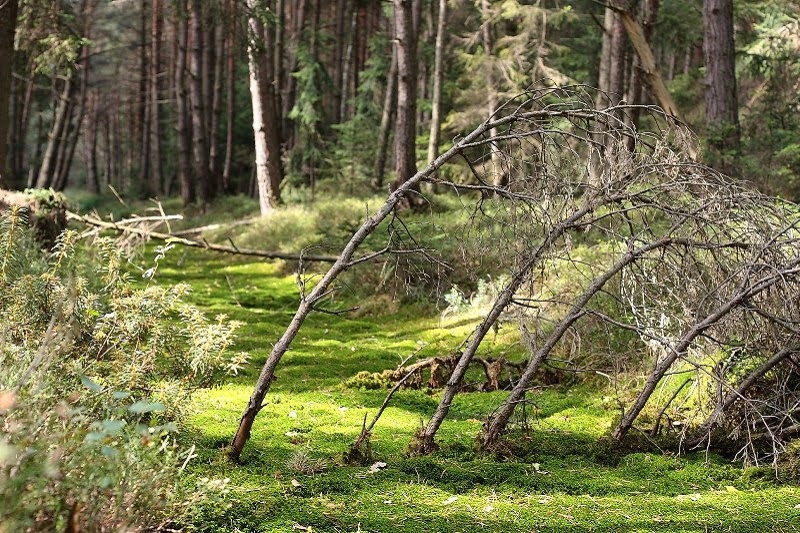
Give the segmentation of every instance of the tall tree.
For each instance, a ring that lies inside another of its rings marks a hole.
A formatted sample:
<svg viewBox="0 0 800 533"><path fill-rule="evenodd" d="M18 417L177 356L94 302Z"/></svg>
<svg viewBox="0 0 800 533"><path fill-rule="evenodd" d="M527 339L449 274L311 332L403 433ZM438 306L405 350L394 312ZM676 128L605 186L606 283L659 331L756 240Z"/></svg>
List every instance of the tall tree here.
<svg viewBox="0 0 800 533"><path fill-rule="evenodd" d="M482 20L481 37L486 60L487 120L496 112L498 104L498 93L495 81L493 60L494 52L494 42L492 28L492 12L489 0L481 0L481 16ZM500 158L500 148L496 142L491 142L490 147L491 166L489 176L489 181L496 186L502 185L504 181L504 175ZM496 138L498 134L497 128L491 128L490 137Z"/></svg>
<svg viewBox="0 0 800 533"><path fill-rule="evenodd" d="M176 5L176 53L174 83L174 89L176 105L176 127L178 158L178 174L182 199L185 205L192 203L196 200L196 192L192 175L191 150L192 125L189 119L189 100L186 81L188 36L189 32L188 17L188 11L186 0L177 0Z"/></svg>
<svg viewBox="0 0 800 533"><path fill-rule="evenodd" d="M0 186L8 187L8 179L6 175L8 165L7 159L8 149L8 135L10 128L10 121L9 110L10 104L11 76L14 54L14 39L16 30L18 10L18 0L7 0L0 3Z"/></svg>
<svg viewBox="0 0 800 533"><path fill-rule="evenodd" d="M706 118L708 127L712 132L712 144L719 149L737 149L740 141L735 66L735 52L733 18L733 0L704 0L703 9L704 42L703 46L706 72L705 83Z"/></svg>
<svg viewBox="0 0 800 533"><path fill-rule="evenodd" d="M443 75L443 60L445 48L445 30L447 22L447 0L439 0L439 7L437 23L435 47L431 112L430 135L428 149L428 160L433 161L439 154L440 133L441 121L441 99Z"/></svg>
<svg viewBox="0 0 800 533"><path fill-rule="evenodd" d="M204 45L208 40L203 23L204 19L201 0L190 0L190 36L191 46L189 56L189 69L190 75L189 92L191 105L192 138L194 161L194 175L197 186L197 194L199 202L205 207L212 199L213 193L210 182L209 161L209 133L207 125L207 102L204 96L210 91L204 91L204 84L208 74L203 68Z"/></svg>
<svg viewBox="0 0 800 533"><path fill-rule="evenodd" d="M398 89L395 145L396 149L396 180L394 184L395 188L411 178L416 172L416 99L417 77L417 37L414 26L413 17L414 6L412 0L394 0L394 11L395 33L398 43L397 47L398 61Z"/></svg>
<svg viewBox="0 0 800 533"><path fill-rule="evenodd" d="M274 31L264 25L260 17L267 8L261 0L246 0L250 13L248 21L249 37L248 52L250 89L253 114L253 127L255 142L255 157L256 177L261 214L266 216L280 201L280 186L283 176L281 157L281 143L280 126L274 82L274 74L272 46L274 42Z"/></svg>

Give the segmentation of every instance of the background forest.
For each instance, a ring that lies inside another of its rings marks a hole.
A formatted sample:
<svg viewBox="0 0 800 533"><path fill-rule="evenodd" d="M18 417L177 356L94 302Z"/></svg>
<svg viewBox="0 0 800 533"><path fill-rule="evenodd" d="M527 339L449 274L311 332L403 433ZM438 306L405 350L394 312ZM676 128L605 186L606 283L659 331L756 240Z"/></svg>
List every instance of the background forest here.
<svg viewBox="0 0 800 533"><path fill-rule="evenodd" d="M775 0L384 0L0 0L0 141L0 199L0 533L23 531L709 531L800 531L800 98L800 3Z"/></svg>
<svg viewBox="0 0 800 533"><path fill-rule="evenodd" d="M601 88L615 102L665 104L647 83L649 77L626 33L620 15L596 2L442 1L387 2L354 0L287 0L275 2L125 1L46 2L10 0L3 3L2 73L0 130L10 140L0 156L5 188L83 188L95 194L112 186L121 194L143 197L181 195L184 202L205 205L224 194L258 194L256 159L263 168L266 204L313 198L319 189L361 196L401 180L488 116L502 102L525 89L549 84L584 83ZM735 71L721 72L728 89L708 94L702 1L643 1L619 5L637 19L653 53L654 65L675 101L675 112L705 139L711 162L769 192L796 199L798 164L798 5L793 1L736 1L730 21L721 24L710 58L730 56L735 42ZM254 146L253 108L259 116ZM709 11L729 2L706 2Z"/></svg>

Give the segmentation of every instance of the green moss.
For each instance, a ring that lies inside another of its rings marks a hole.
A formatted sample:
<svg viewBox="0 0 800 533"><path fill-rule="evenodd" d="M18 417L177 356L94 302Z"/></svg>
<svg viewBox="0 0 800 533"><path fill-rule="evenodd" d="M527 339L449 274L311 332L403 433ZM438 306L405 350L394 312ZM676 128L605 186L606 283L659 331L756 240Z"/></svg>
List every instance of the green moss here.
<svg viewBox="0 0 800 533"><path fill-rule="evenodd" d="M291 531L299 525L315 532L356 531L564 531L797 531L800 527L800 488L778 484L769 470L745 470L719 457L697 454L679 457L642 452L626 454L603 440L617 411L601 389L590 386L537 388L530 393L525 418L518 414L508 437L513 459L482 456L475 445L484 417L500 404L505 392L459 394L438 436L439 451L428 457L405 457L408 442L437 405L440 391L398 390L370 438L370 454L388 466L373 473L368 466L343 466L341 459L360 433L365 416L370 420L385 398L386 387L343 387L343 381L395 368L417 349L419 358L450 353L474 327L477 317L441 320L435 310L423 305L404 305L387 314L375 311L357 318L316 314L309 319L277 369L277 376L238 467L229 464L224 451L234 433L260 367L297 308L299 290L292 275L286 275L279 264L214 257L198 252L176 251L163 262L156 280L191 283L193 303L243 322L237 345L253 354L253 365L218 388L195 393L191 423L199 457L189 468L189 477L231 477L231 508L198 509L197 527L206 531ZM484 353L523 354L509 346L516 340L513 328L502 328L500 334L487 337ZM310 464L325 464L322 470L287 469L300 452Z"/></svg>

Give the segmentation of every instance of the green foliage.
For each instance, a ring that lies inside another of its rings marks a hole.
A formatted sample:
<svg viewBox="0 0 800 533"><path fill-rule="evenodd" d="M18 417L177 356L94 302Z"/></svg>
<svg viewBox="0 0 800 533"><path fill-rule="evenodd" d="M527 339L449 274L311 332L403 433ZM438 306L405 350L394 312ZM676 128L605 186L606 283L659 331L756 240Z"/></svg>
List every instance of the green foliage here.
<svg viewBox="0 0 800 533"><path fill-rule="evenodd" d="M135 284L123 269L125 262L114 241L100 239L88 249L79 248L77 232L63 232L52 252L45 255L33 241L20 210L12 209L0 225L0 248L4 251L0 281L0 428L0 523L10 531L51 531L74 527L90 530L150 528L191 515L185 504L223 487L213 483L198 487L184 487L177 477L193 456L192 450L178 443L177 435L191 390L209 382L217 370L239 370L247 355L228 355L236 325L220 317L209 323L200 311L184 302L187 286L159 287L151 278L168 249L156 250L156 264L144 284Z"/></svg>
<svg viewBox="0 0 800 533"><path fill-rule="evenodd" d="M759 11L751 14L754 23L752 33L747 38L739 64L741 75L740 84L750 91L749 101L742 114L744 174L754 179L763 188L773 193L782 195L794 200L800 197L800 101L798 95L800 71L800 24L797 19L800 12L795 5L764 2Z"/></svg>

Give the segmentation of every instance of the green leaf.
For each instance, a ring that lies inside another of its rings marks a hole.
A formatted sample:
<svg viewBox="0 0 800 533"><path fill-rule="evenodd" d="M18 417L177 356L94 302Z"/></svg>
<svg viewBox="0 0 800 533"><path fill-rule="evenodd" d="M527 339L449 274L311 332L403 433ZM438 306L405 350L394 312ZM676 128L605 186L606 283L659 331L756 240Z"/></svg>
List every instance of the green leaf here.
<svg viewBox="0 0 800 533"><path fill-rule="evenodd" d="M101 392L103 389L102 385L97 383L85 375L81 375L80 378L82 384L89 389L94 392Z"/></svg>
<svg viewBox="0 0 800 533"><path fill-rule="evenodd" d="M163 404L159 403L154 403L142 400L139 400L127 408L131 413L138 414L142 414L152 412L162 412L166 410L166 408Z"/></svg>
<svg viewBox="0 0 800 533"><path fill-rule="evenodd" d="M112 395L114 399L121 400L125 399L129 397L130 397L130 393L125 391L115 391Z"/></svg>
<svg viewBox="0 0 800 533"><path fill-rule="evenodd" d="M115 434L119 433L126 424L126 420L104 420L102 423L102 431L106 434Z"/></svg>

